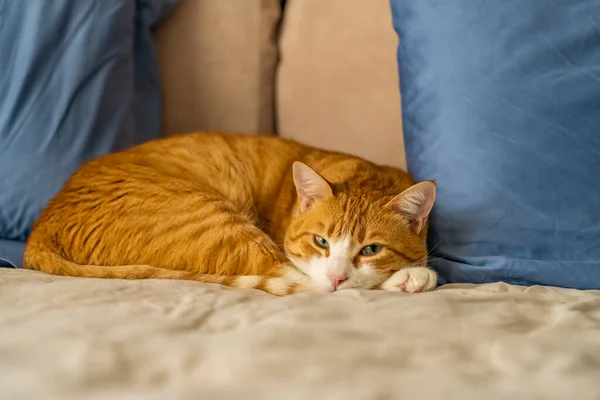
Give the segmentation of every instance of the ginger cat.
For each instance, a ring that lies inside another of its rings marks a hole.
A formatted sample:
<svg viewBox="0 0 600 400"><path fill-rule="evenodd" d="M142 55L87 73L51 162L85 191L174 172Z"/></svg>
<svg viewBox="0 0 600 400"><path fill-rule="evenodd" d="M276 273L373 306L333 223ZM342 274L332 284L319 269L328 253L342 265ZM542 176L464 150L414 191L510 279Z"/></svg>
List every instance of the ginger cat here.
<svg viewBox="0 0 600 400"><path fill-rule="evenodd" d="M427 181L415 185L408 174L396 168L379 166L353 156L320 150L275 137L197 133L156 140L121 152L107 155L84 164L49 203L35 224L27 244L24 260L25 267L51 274L81 277L131 279L184 279L262 290L279 296L305 291L331 292L351 288L417 292L431 290L436 286L437 274L426 265L427 255L425 241L427 220L435 198L435 183Z"/></svg>

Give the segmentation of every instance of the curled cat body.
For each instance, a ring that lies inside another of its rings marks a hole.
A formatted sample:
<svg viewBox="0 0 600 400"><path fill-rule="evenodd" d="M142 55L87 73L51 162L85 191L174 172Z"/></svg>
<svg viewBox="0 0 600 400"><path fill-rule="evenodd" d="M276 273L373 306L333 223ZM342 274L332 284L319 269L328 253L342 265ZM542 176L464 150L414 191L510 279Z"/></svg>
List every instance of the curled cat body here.
<svg viewBox="0 0 600 400"><path fill-rule="evenodd" d="M51 274L93 278L138 279L181 279L258 289L276 295L284 295L307 291L330 292L348 289L379 289L410 292L428 291L436 287L437 274L427 266L426 234L428 217L435 199L435 184L429 180L416 184L406 172L396 168L377 165L354 156L321 150L276 137L204 133L194 133L155 140L120 152L106 155L83 164L45 208L35 223L27 243L24 259L24 267Z"/></svg>

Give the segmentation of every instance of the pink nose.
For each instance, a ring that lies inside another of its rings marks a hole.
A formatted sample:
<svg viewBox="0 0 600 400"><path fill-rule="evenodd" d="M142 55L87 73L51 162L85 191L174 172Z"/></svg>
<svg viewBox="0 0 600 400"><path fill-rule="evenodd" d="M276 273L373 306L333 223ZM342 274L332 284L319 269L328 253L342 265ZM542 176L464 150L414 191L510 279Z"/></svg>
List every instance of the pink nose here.
<svg viewBox="0 0 600 400"><path fill-rule="evenodd" d="M333 275L328 275L328 277L332 283L333 286L336 290L346 279L347 281L347 276L340 274L331 274Z"/></svg>

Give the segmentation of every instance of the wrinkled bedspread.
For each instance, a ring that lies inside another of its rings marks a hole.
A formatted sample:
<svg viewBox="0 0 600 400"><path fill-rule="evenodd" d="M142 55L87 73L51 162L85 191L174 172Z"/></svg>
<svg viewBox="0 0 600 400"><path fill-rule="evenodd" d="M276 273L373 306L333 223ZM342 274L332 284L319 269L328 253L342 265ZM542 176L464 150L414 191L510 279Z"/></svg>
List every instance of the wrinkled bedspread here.
<svg viewBox="0 0 600 400"><path fill-rule="evenodd" d="M0 399L275 399L279 400L316 399L596 399L600 398L600 293L542 287L523 288L504 284L474 285L449 285L430 293L412 295L377 291L343 291L333 294L303 294L279 298L257 291L232 289L213 285L179 281L123 281L56 277L25 270L0 269Z"/></svg>

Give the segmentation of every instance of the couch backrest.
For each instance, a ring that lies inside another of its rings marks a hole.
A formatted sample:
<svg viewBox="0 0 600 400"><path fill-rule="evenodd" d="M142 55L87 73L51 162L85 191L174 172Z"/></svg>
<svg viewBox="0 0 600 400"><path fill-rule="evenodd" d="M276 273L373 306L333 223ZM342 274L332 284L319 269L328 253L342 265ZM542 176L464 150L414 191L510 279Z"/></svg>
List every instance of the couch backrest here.
<svg viewBox="0 0 600 400"><path fill-rule="evenodd" d="M171 134L202 130L245 133L275 133L311 145L355 154L377 162L405 167L396 58L397 37L392 27L389 2L384 0L288 0L281 20L280 0L183 0L172 16L158 31L156 37L164 88L165 110L165 132Z"/></svg>
<svg viewBox="0 0 600 400"><path fill-rule="evenodd" d="M164 90L164 124L166 134L183 133L193 131L210 131L248 133L274 133L274 76L277 59L277 29L281 15L280 0L182 0L171 16L160 28L155 36L159 58Z"/></svg>
<svg viewBox="0 0 600 400"><path fill-rule="evenodd" d="M358 155L376 162L405 167L396 54L398 39L393 29L388 0L288 0L280 38L280 62L278 70L276 100L278 132L281 136L295 139L308 144Z"/></svg>

